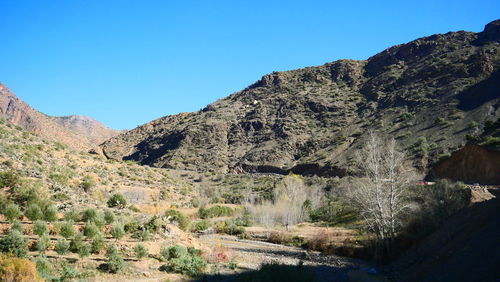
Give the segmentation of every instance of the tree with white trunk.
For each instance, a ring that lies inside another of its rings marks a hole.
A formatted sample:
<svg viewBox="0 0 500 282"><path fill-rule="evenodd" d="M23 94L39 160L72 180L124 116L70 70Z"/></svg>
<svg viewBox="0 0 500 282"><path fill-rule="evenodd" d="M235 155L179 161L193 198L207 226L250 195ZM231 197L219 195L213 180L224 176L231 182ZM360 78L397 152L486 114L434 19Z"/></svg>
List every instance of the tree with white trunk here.
<svg viewBox="0 0 500 282"><path fill-rule="evenodd" d="M413 166L408 161L405 152L398 148L396 141L394 139L384 140L375 134L370 132L366 145L355 155L359 166L362 176L352 181L349 186L349 195L353 201L358 207L367 229L375 234L377 241L377 247L382 247L379 251L384 251L388 254L392 254L393 240L404 225L403 217L409 206L409 202L406 199L409 189L415 182L417 178L417 174Z"/></svg>

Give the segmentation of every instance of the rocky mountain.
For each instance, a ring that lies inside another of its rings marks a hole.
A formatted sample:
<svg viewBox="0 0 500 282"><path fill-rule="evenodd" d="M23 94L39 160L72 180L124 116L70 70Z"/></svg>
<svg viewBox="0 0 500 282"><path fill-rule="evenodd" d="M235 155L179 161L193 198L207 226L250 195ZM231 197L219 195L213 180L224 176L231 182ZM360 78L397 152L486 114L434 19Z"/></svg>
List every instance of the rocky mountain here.
<svg viewBox="0 0 500 282"><path fill-rule="evenodd" d="M26 130L37 133L39 135L50 140L64 143L74 149L83 150L96 149L98 144L102 143L107 139L118 134L118 131L108 128L96 120L87 117L79 116L54 117L46 115L35 110L15 95L4 85L0 83L0 117Z"/></svg>
<svg viewBox="0 0 500 282"><path fill-rule="evenodd" d="M312 174L332 176L342 176L355 171L354 152L363 145L367 132L374 131L395 138L412 156L416 166L425 168L450 155L481 134L485 124L495 124L500 116L500 28L500 19L488 24L482 32L477 33L462 31L433 35L395 46L362 61L341 60L314 67L268 74L245 89L218 101L197 112L163 117L112 138L102 145L107 158L131 160L158 167L224 172L262 172Z"/></svg>
<svg viewBox="0 0 500 282"><path fill-rule="evenodd" d="M101 144L106 140L119 134L119 131L111 129L105 126L105 125L94 119L89 117L78 115L71 115L69 116L55 117L51 117L52 120L64 127L82 136L85 136L91 143L96 144Z"/></svg>

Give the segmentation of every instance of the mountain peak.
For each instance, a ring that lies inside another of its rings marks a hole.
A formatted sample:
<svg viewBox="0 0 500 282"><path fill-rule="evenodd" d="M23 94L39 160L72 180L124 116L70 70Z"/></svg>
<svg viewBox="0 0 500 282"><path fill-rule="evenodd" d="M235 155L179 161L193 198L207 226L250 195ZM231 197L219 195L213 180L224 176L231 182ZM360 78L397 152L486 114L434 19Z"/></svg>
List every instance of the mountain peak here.
<svg viewBox="0 0 500 282"><path fill-rule="evenodd" d="M77 115L61 117L51 117L36 111L10 91L6 85L0 83L0 116L6 120L29 131L34 132L51 140L64 143L77 150L86 150L97 147L96 145L102 143L107 139L118 134L120 132L108 128L92 118Z"/></svg>

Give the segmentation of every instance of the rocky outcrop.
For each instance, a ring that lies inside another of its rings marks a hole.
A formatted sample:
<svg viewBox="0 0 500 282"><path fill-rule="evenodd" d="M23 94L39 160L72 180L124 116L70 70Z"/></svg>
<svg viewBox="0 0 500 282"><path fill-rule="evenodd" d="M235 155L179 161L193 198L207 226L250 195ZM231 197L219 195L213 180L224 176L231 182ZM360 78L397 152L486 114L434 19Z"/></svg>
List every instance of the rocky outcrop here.
<svg viewBox="0 0 500 282"><path fill-rule="evenodd" d="M500 185L500 152L488 150L477 145L468 145L456 152L449 158L436 165L429 173L429 178L434 179L442 179L444 178L456 181L462 181L468 183L477 183L487 185Z"/></svg>
<svg viewBox="0 0 500 282"><path fill-rule="evenodd" d="M396 138L402 147L408 151L417 164L425 163L418 140L426 139L425 160L429 163L443 155L461 148L466 142L466 135L473 134L485 124L500 117L500 97L494 90L499 88L500 82L496 77L500 67L500 45L497 41L496 29L497 23L493 21L480 33L460 31L434 35L390 48L364 61L340 60L320 66L268 74L247 88L209 105L200 111L161 118L110 139L103 144L103 150L108 157L116 159L129 159L153 166L208 171L231 172L245 171L278 173L297 172L308 174L339 176L352 173L356 166L354 154L366 140L367 131L375 131ZM481 89L488 89L486 95ZM467 101L480 101L471 104Z"/></svg>

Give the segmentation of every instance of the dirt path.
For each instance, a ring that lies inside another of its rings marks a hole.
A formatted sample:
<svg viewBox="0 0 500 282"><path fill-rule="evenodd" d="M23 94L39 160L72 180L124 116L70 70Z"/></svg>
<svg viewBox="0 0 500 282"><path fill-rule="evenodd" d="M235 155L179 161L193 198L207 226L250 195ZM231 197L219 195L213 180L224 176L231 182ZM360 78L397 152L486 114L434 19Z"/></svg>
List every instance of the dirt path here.
<svg viewBox="0 0 500 282"><path fill-rule="evenodd" d="M364 270L372 267L363 261L341 257L325 255L311 251L307 251L298 247L286 246L258 241L237 239L237 237L217 234L210 234L208 235L202 235L198 238L209 246L223 246L227 251L235 260L242 271L251 270L258 270L262 264L271 263L275 263L287 265L297 265L301 264L314 267L315 274L319 281L353 281L353 272L359 277L359 273L363 274ZM380 277L363 275L366 279L360 279L363 281L381 281Z"/></svg>

